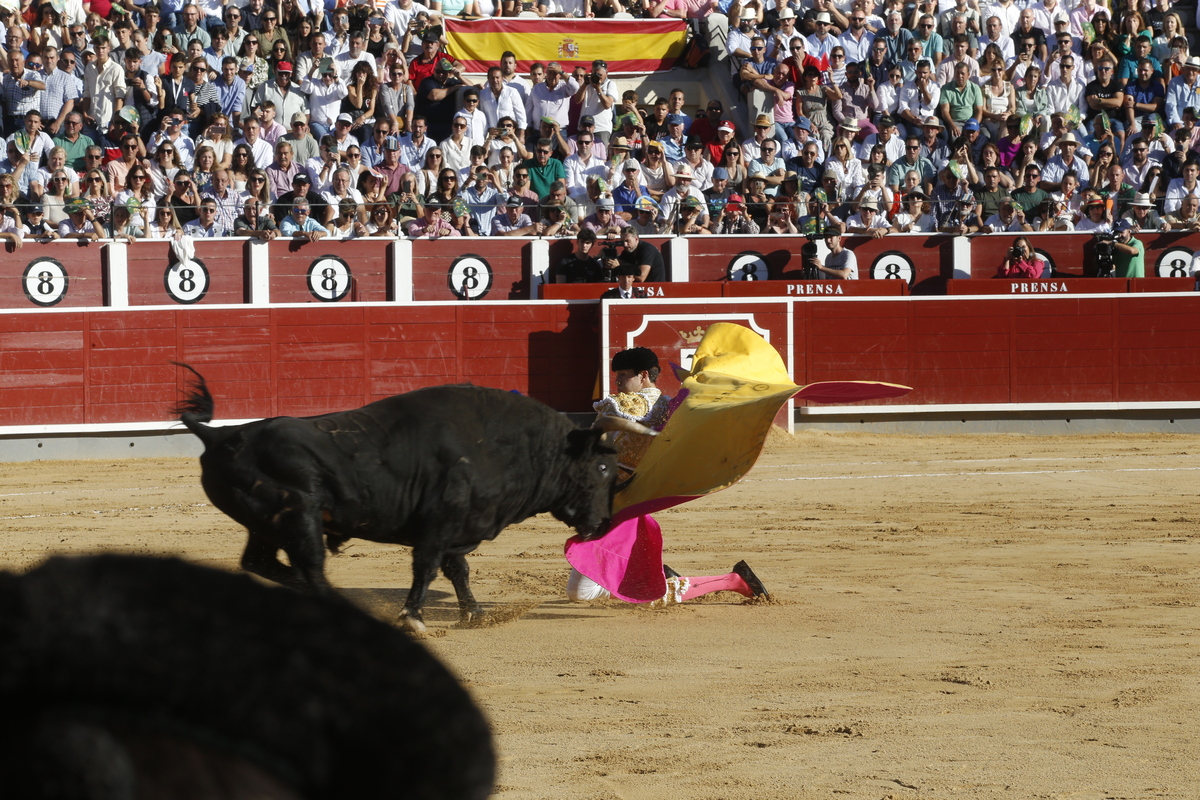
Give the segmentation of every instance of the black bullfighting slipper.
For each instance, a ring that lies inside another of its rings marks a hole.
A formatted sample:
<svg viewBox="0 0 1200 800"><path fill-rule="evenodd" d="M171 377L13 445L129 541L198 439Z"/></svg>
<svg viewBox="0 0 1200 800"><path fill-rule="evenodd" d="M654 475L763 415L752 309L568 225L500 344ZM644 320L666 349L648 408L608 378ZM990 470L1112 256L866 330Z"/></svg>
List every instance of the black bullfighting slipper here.
<svg viewBox="0 0 1200 800"><path fill-rule="evenodd" d="M752 592L753 597L769 596L769 593L762 582L755 574L745 561L743 560L735 564L732 571L743 579Z"/></svg>
<svg viewBox="0 0 1200 800"><path fill-rule="evenodd" d="M676 578L681 577L680 574L667 565L663 563L663 568L664 574L666 578Z"/></svg>

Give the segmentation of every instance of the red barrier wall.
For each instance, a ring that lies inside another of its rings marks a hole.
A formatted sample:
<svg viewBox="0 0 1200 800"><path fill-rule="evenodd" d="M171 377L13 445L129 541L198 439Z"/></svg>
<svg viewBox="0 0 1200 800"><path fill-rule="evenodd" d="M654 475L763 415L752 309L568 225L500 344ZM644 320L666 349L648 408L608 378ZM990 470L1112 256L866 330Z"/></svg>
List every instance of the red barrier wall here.
<svg viewBox="0 0 1200 800"><path fill-rule="evenodd" d="M947 282L947 295L1014 295L1037 294L1091 294L1126 293L1129 289L1129 280L1114 278L1056 278L1040 280L1017 280L1006 278L978 278L969 280L954 280Z"/></svg>
<svg viewBox="0 0 1200 800"><path fill-rule="evenodd" d="M799 280L802 273L801 248L809 240L802 236L696 236L688 240L691 281L740 280L749 272L757 280ZM953 237L893 235L877 239L859 236L846 237L845 246L856 254L860 279L900 278L906 281L914 294L941 294L953 263Z"/></svg>
<svg viewBox="0 0 1200 800"><path fill-rule="evenodd" d="M519 238L493 237L455 237L435 241L419 240L413 242L412 275L414 301L530 299L530 240Z"/></svg>
<svg viewBox="0 0 1200 800"><path fill-rule="evenodd" d="M269 242L270 299L272 303L323 302L378 302L390 299L388 287L388 252L393 243L389 240L367 238L346 241L279 239Z"/></svg>
<svg viewBox="0 0 1200 800"><path fill-rule="evenodd" d="M195 260L206 273L208 289L191 304L234 304L247 302L249 298L247 283L246 253L247 243L243 240L195 240ZM172 260L169 242L146 240L127 247L128 301L131 306L154 305L170 305L178 302L168 290L165 273L170 269Z"/></svg>
<svg viewBox="0 0 1200 800"><path fill-rule="evenodd" d="M605 306L609 327L607 355L634 342L655 348L661 358L679 362L712 322L727 320L762 328L781 355L790 349L795 383L803 384L827 380L877 380L912 385L915 391L903 398L873 403L896 405L1179 402L1200 400L1200 294L1157 299L1134 294L1105 297L962 298L939 300L783 300L754 303L733 300L692 303L633 301ZM790 329L779 321L790 305L793 317Z"/></svg>
<svg viewBox="0 0 1200 800"><path fill-rule="evenodd" d="M596 307L589 304L541 303L485 303L436 306L313 305L301 308L207 308L0 314L0 425L89 424L165 420L184 383L185 372L169 364L173 359L190 363L203 372L212 385L221 418L316 414L352 407L390 395L430 385L466 382L525 392L563 411L588 408L599 367Z"/></svg>
<svg viewBox="0 0 1200 800"><path fill-rule="evenodd" d="M775 280L755 281L728 281L723 284L724 297L778 297L841 296L851 297L866 296L903 296L908 294L908 284L902 280L859 280L796 281Z"/></svg>
<svg viewBox="0 0 1200 800"><path fill-rule="evenodd" d="M719 297L723 295L723 284L714 282L704 283L635 283L632 291L636 297L657 298L680 298ZM607 290L615 287L615 284L596 283L598 284L577 283L575 284L544 284L541 291L543 299L597 299Z"/></svg>
<svg viewBox="0 0 1200 800"><path fill-rule="evenodd" d="M0 245L0 285L2 289L0 305L18 308L61 308L99 306L105 303L105 268L102 244L71 241L43 242L30 241L20 249L12 249L10 245Z"/></svg>

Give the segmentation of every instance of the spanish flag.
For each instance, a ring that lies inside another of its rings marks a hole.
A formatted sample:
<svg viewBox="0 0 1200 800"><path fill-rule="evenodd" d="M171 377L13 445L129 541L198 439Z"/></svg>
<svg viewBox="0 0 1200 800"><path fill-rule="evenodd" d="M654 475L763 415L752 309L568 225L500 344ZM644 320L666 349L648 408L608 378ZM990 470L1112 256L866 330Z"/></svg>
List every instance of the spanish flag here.
<svg viewBox="0 0 1200 800"><path fill-rule="evenodd" d="M445 32L449 54L463 64L465 72L484 73L490 66L498 65L504 52L511 50L517 57L519 71L526 72L533 63L557 61L568 74L576 65L590 68L594 59L605 59L610 73L649 72L670 69L682 54L686 43L687 24L685 20L674 19L602 20L498 18L469 21L447 18Z"/></svg>

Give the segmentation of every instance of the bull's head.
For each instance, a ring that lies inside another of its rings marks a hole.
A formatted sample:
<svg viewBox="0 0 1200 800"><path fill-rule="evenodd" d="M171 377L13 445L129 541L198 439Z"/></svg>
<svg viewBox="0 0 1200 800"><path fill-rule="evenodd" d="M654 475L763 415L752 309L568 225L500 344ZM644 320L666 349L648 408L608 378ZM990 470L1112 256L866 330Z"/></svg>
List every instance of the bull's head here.
<svg viewBox="0 0 1200 800"><path fill-rule="evenodd" d="M572 527L585 538L593 538L607 532L611 518L613 499L618 490L618 470L615 450L603 442L603 431L593 429L579 429L568 432L566 454L566 474L562 476L564 488L559 505L551 511L557 519Z"/></svg>

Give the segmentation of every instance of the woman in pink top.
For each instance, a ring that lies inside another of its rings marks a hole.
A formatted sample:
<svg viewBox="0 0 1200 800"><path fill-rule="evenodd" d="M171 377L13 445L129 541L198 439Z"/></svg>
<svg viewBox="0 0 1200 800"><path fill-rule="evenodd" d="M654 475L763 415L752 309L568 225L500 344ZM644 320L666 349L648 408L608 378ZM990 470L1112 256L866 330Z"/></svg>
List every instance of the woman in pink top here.
<svg viewBox="0 0 1200 800"><path fill-rule="evenodd" d="M1027 238L1023 237L1017 237L1003 264L999 269L995 277L1000 278L1015 278L1036 279L1042 277L1043 264L1035 255Z"/></svg>

